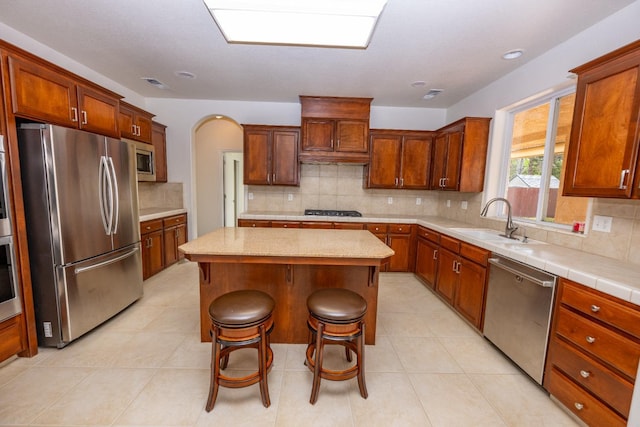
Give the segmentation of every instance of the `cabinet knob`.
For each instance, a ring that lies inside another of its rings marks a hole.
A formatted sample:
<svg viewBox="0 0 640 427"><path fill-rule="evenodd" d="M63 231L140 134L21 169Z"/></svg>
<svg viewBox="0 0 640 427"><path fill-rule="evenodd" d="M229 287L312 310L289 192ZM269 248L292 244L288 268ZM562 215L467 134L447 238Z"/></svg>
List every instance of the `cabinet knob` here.
<svg viewBox="0 0 640 427"><path fill-rule="evenodd" d="M152 228L150 226L146 226L146 229L149 230Z"/></svg>
<svg viewBox="0 0 640 427"><path fill-rule="evenodd" d="M596 313L600 311L600 307L594 304L592 306L591 304L591 308L590 306L592 312Z"/></svg>
<svg viewBox="0 0 640 427"><path fill-rule="evenodd" d="M587 342L591 344L595 342L596 340L596 338L591 336L588 336L585 338Z"/></svg>
<svg viewBox="0 0 640 427"><path fill-rule="evenodd" d="M587 378L592 374L588 371L584 370L580 370L580 374L583 378Z"/></svg>
<svg viewBox="0 0 640 427"><path fill-rule="evenodd" d="M575 401L574 406L575 408L580 411L581 410L585 407L584 406L582 403L576 402Z"/></svg>

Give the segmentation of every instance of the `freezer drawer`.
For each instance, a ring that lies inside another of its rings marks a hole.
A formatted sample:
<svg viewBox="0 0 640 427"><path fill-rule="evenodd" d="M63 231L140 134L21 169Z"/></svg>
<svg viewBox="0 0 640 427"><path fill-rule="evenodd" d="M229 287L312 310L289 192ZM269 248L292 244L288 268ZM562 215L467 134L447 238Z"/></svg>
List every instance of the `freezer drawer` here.
<svg viewBox="0 0 640 427"><path fill-rule="evenodd" d="M40 316L39 337L41 345L62 347L104 322L131 304L142 296L142 284L141 253L139 243L114 252L87 260L57 268L59 308L58 319L47 319Z"/></svg>

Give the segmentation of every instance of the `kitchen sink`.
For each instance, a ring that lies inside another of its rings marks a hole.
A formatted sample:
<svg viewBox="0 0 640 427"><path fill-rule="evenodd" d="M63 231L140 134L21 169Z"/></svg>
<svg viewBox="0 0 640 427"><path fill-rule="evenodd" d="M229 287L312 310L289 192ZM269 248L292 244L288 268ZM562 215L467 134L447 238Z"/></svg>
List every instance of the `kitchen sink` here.
<svg viewBox="0 0 640 427"><path fill-rule="evenodd" d="M468 237L480 240L493 241L502 241L517 242L513 239L509 239L505 237L500 235L500 232L490 229L484 229L462 228L451 228L450 230L457 232Z"/></svg>

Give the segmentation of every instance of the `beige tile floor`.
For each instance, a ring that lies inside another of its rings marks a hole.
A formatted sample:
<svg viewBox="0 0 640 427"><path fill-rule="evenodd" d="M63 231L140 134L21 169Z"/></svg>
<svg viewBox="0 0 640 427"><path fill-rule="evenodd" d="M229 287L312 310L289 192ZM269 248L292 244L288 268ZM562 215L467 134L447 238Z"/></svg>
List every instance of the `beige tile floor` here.
<svg viewBox="0 0 640 427"><path fill-rule="evenodd" d="M0 365L0 425L59 426L344 426L571 426L576 425L534 382L524 375L410 274L386 273L381 275L380 283L377 345L366 347L366 376L369 398L365 400L360 397L355 379L343 382L323 381L317 405L310 405L311 374L304 365L304 345L273 344L275 359L269 378L271 405L267 410L262 406L257 385L242 389L221 388L214 410L208 414L204 409L208 388L210 345L199 342L198 311L198 274L194 263L182 262L145 281L143 298L118 316L62 350L41 348L37 356L30 359L14 359ZM228 369L238 372L251 367L256 353L252 350L241 350L232 355ZM325 361L336 366L342 363L342 352L332 348Z"/></svg>

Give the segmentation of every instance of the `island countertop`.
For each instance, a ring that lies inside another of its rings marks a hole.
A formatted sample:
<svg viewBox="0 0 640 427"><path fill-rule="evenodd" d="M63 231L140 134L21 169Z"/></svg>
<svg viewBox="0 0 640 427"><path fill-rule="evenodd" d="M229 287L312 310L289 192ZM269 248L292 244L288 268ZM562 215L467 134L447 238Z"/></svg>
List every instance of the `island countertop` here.
<svg viewBox="0 0 640 427"><path fill-rule="evenodd" d="M308 229L258 228L243 227L239 228L225 227L214 231L182 245L178 248L191 260L196 261L221 257L253 257L256 261L262 258L276 257L306 259L315 258L333 258L340 264L340 259L386 259L393 255L394 251L369 232L364 230L330 230Z"/></svg>

